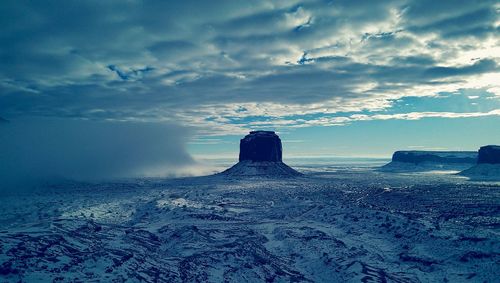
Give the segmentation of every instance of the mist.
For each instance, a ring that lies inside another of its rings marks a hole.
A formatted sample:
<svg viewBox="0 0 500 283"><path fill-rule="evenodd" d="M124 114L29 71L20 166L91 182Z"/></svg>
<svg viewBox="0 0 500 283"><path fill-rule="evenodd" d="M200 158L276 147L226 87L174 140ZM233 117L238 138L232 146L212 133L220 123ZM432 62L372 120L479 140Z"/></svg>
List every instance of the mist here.
<svg viewBox="0 0 500 283"><path fill-rule="evenodd" d="M149 176L174 176L181 172L186 173L186 168L196 164L186 150L185 145L192 133L188 128L166 123L118 122L91 121L54 118L23 118L5 123L0 123L0 191L13 191L25 189L41 182L63 179L84 180L97 180Z"/></svg>

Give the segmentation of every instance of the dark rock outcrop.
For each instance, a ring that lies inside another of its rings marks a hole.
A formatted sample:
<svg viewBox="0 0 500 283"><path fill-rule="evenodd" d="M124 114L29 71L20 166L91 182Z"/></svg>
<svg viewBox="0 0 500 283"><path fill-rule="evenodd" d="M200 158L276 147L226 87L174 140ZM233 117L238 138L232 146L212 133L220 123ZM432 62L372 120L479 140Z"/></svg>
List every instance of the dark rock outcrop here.
<svg viewBox="0 0 500 283"><path fill-rule="evenodd" d="M480 148L478 152L478 160L476 165L463 171L458 174L464 176L471 178L469 180L484 181L500 181L500 146L496 145L487 145Z"/></svg>
<svg viewBox="0 0 500 283"><path fill-rule="evenodd" d="M272 131L252 131L246 136L240 140L240 146L239 161L249 160L252 161L268 161L275 162L282 161L282 146L280 138Z"/></svg>
<svg viewBox="0 0 500 283"><path fill-rule="evenodd" d="M289 177L303 175L282 162L282 144L279 136L272 131L252 131L240 141L240 145L239 162L230 168L219 174L220 175L234 177L240 177L244 176L249 177Z"/></svg>
<svg viewBox="0 0 500 283"><path fill-rule="evenodd" d="M479 148L478 155L478 159L477 163L480 164L500 164L500 146L496 145L486 145L488 146L483 146Z"/></svg>

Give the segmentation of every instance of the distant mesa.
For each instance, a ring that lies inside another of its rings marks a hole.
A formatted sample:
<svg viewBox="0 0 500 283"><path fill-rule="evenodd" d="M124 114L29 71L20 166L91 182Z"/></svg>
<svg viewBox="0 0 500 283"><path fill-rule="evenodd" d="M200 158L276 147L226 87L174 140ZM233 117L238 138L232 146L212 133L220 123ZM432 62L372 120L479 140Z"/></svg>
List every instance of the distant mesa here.
<svg viewBox="0 0 500 283"><path fill-rule="evenodd" d="M435 171L462 171L457 174L468 177L472 180L489 181L500 181L500 145L488 145L480 148L479 151L397 151L393 154L391 162L381 167L380 170L387 172L412 172Z"/></svg>
<svg viewBox="0 0 500 283"><path fill-rule="evenodd" d="M460 171L470 167L477 163L478 157L478 153L474 151L396 151L393 155L390 163L381 167L381 171L395 171L393 172L418 171L449 170Z"/></svg>
<svg viewBox="0 0 500 283"><path fill-rule="evenodd" d="M227 176L234 176L277 177L289 177L303 175L282 162L282 144L278 135L272 131L252 131L241 140L240 141L240 145L239 162L230 168L218 174L220 175Z"/></svg>
<svg viewBox="0 0 500 283"><path fill-rule="evenodd" d="M478 152L478 160L476 165L461 172L458 174L460 175L468 177L472 180L500 181L500 145L487 145L480 148Z"/></svg>
<svg viewBox="0 0 500 283"><path fill-rule="evenodd" d="M441 163L445 164L452 163L477 163L478 153L474 151L396 151L392 157L392 161L396 162L400 162L418 164L431 162L434 163Z"/></svg>
<svg viewBox="0 0 500 283"><path fill-rule="evenodd" d="M483 146L479 148L478 155L478 164L500 164L500 146L496 145L486 145L488 146Z"/></svg>

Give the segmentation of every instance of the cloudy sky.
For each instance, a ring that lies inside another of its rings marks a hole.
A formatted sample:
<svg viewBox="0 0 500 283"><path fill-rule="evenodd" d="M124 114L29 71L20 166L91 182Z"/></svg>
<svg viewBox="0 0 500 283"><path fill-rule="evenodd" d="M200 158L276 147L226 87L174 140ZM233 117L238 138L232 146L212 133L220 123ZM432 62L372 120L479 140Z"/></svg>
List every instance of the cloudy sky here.
<svg viewBox="0 0 500 283"><path fill-rule="evenodd" d="M120 1L5 1L0 4L0 116L12 127L22 121L16 128L51 127L57 132L58 124L75 123L75 128L85 130L88 126L80 127L80 122L115 125L129 129L131 137L139 125L162 125L169 134L157 141L167 143L174 138L178 150L192 156L218 156L234 154L238 149L238 139L251 129L269 129L278 131L285 143L285 155L384 156L397 149L476 149L483 144L500 143L500 65L499 4L495 1L426 1L422 0L364 1ZM18 130L17 138L22 140L25 134ZM56 135L76 135L65 131Z"/></svg>

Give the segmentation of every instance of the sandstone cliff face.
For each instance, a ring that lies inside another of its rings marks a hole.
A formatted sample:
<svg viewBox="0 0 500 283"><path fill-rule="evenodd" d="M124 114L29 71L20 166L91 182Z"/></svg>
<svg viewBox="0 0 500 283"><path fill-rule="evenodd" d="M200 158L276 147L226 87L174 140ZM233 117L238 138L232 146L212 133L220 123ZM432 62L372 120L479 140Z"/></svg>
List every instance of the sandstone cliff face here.
<svg viewBox="0 0 500 283"><path fill-rule="evenodd" d="M288 177L298 176L303 175L282 162L282 144L280 138L275 132L269 131L252 131L240 141L240 145L239 162L230 168L221 173L222 176L237 177Z"/></svg>
<svg viewBox="0 0 500 283"><path fill-rule="evenodd" d="M478 164L500 164L500 146L496 145L488 145L480 148L478 152Z"/></svg>
<svg viewBox="0 0 500 283"><path fill-rule="evenodd" d="M240 148L239 161L249 160L252 161L268 161L275 162L282 161L282 146L280 138L272 131L252 131L252 132L240 140Z"/></svg>

